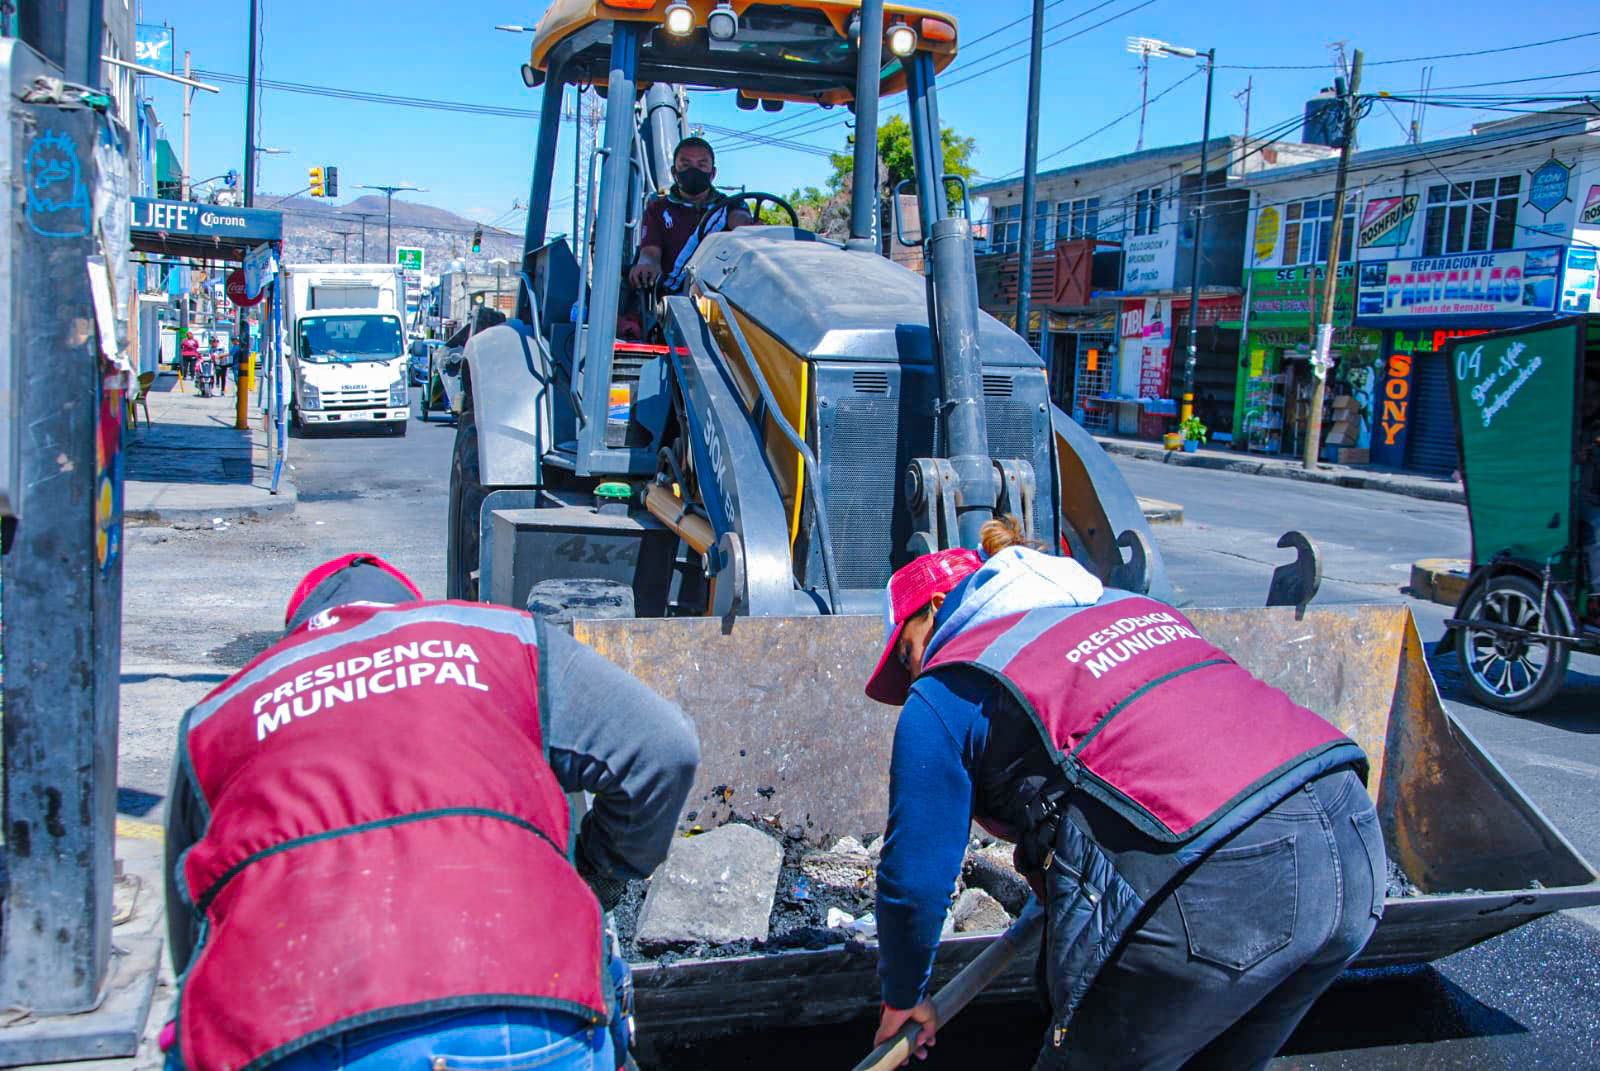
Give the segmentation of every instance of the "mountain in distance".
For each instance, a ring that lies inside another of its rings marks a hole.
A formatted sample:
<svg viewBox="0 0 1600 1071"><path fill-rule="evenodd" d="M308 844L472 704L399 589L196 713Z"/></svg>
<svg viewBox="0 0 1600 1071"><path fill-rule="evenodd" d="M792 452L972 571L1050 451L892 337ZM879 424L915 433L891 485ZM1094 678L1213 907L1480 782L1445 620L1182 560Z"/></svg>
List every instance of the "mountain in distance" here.
<svg viewBox="0 0 1600 1071"><path fill-rule="evenodd" d="M345 263L362 262L362 214L365 218L365 262L380 263L389 259L385 254L385 198L375 193L336 206L323 199L295 196L280 199L259 194L256 205L284 212L284 263ZM424 275L433 278L457 259L470 271L493 273L492 259L501 258L511 262L503 271L510 275L521 252L522 234L487 226L444 209L396 197L392 204L392 239L395 247L421 247L424 251ZM481 253L470 253L472 232L481 225L483 232Z"/></svg>

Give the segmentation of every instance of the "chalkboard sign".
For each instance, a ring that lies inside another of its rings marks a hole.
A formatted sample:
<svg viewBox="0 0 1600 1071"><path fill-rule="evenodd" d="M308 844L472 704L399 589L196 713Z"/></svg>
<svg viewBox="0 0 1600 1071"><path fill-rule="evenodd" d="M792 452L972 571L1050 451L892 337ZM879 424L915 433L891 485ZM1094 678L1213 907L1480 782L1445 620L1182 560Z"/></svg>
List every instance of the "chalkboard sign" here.
<svg viewBox="0 0 1600 1071"><path fill-rule="evenodd" d="M1474 565L1484 565L1502 550L1540 565L1567 550L1572 540L1577 438L1576 398L1583 342L1583 320L1570 319L1539 327L1453 340L1444 353L1454 380L1462 466L1472 535Z"/></svg>

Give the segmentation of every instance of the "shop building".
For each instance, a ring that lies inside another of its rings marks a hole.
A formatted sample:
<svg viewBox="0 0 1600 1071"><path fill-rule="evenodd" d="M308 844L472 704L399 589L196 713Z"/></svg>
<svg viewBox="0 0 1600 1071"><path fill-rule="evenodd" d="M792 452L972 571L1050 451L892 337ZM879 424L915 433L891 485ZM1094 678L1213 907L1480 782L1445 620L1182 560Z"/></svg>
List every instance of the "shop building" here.
<svg viewBox="0 0 1600 1071"><path fill-rule="evenodd" d="M1021 177L973 187L973 196L988 200L988 240L977 250L980 306L1014 328L1023 247L1033 256L1030 321L1022 332L1046 360L1055 403L1093 431L1158 438L1176 422L1175 396L1182 391L1193 258L1193 214L1200 198L1200 142L1160 148L1041 172L1037 179L1035 232L1023 241ZM1249 194L1238 187L1240 178L1263 168L1323 159L1336 151L1325 146L1278 142L1267 145L1231 135L1212 139L1207 147L1206 223L1202 233L1196 400L1200 417L1226 438L1232 425Z"/></svg>
<svg viewBox="0 0 1600 1071"><path fill-rule="evenodd" d="M1323 427L1356 431L1356 444L1373 464L1447 476L1456 466L1456 426L1451 402L1452 378L1441 354L1445 339L1600 309L1596 296L1596 248L1600 243L1600 114L1573 107L1479 125L1465 136L1353 154L1333 318L1335 365L1331 372ZM1250 250L1234 419L1245 432L1234 446L1266 452L1299 453L1310 394L1310 352L1322 287L1310 285L1325 264L1333 213L1334 161L1322 161L1255 172L1240 181L1250 193ZM1322 457L1339 459L1345 436L1322 443Z"/></svg>

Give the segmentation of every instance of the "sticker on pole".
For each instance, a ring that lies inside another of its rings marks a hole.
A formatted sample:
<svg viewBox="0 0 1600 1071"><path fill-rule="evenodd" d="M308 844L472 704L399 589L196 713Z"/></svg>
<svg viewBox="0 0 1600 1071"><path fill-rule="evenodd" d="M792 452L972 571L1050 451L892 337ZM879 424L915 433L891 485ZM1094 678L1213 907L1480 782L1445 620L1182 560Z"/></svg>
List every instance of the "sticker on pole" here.
<svg viewBox="0 0 1600 1071"><path fill-rule="evenodd" d="M396 264L409 271L422 272L424 263L424 249L416 247L396 247Z"/></svg>
<svg viewBox="0 0 1600 1071"><path fill-rule="evenodd" d="M240 267L233 270L227 277L225 289L228 299L236 305L243 307L253 306L261 300L264 291L258 291L253 297L248 294L246 275L244 269Z"/></svg>

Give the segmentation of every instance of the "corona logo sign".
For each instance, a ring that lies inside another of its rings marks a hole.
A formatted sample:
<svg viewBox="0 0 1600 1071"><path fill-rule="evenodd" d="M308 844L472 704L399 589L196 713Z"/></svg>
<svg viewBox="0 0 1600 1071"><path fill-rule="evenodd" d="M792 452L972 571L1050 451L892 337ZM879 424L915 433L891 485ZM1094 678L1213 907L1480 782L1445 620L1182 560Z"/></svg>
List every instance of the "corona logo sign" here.
<svg viewBox="0 0 1600 1071"><path fill-rule="evenodd" d="M1393 354L1386 363L1383 390L1383 402L1379 424L1385 446L1400 446L1408 421L1408 411L1411 389L1412 356L1404 354Z"/></svg>

